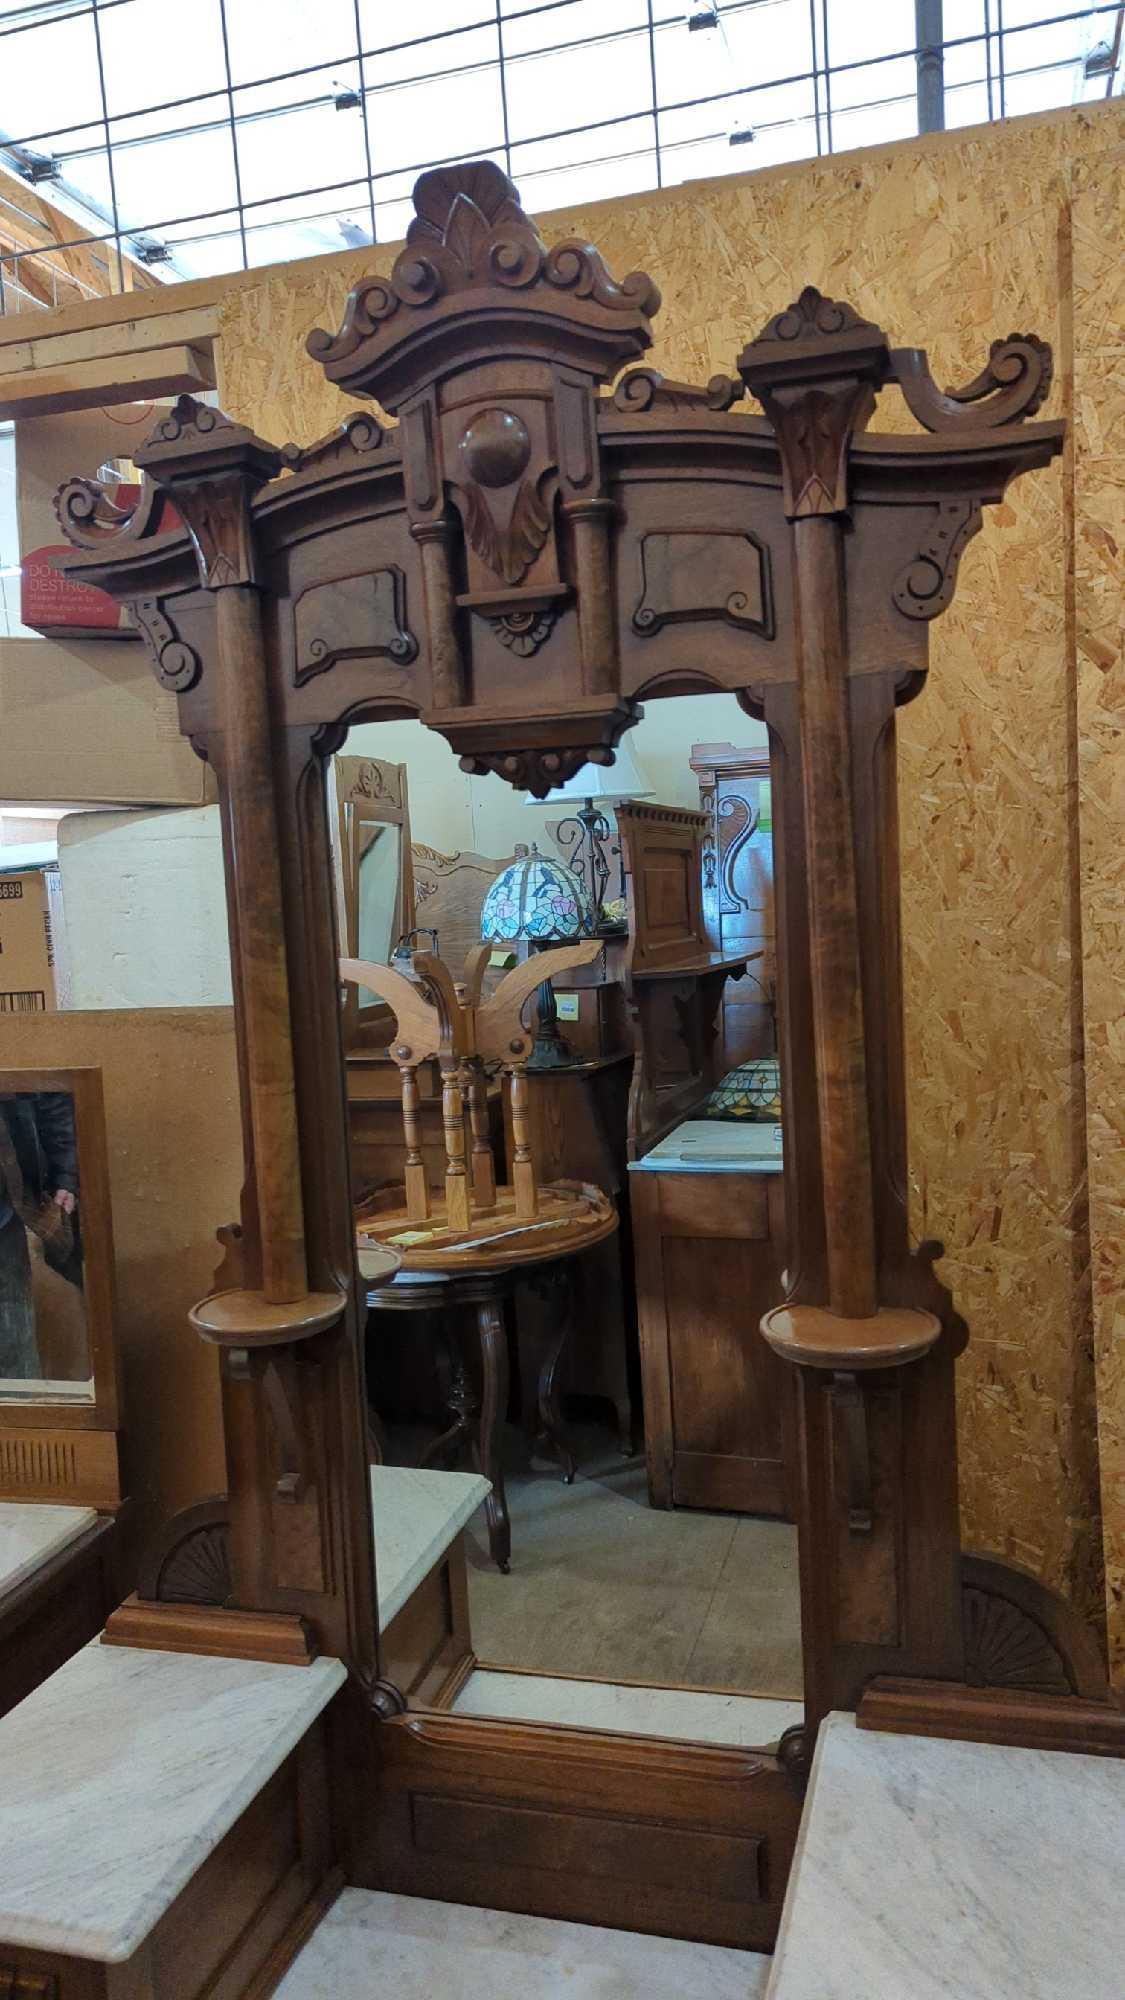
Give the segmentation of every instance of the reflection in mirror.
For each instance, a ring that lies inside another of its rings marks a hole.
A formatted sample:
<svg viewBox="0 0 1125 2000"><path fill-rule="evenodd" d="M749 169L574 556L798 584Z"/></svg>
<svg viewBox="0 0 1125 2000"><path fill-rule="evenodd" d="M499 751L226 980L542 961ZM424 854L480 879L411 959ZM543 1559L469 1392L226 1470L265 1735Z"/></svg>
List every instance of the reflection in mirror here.
<svg viewBox="0 0 1125 2000"><path fill-rule="evenodd" d="M93 1373L85 1297L82 1234L83 1192L80 1179L76 1109L73 1095L66 1090L13 1090L0 1095L0 1396L93 1400Z"/></svg>
<svg viewBox="0 0 1125 2000"><path fill-rule="evenodd" d="M369 1437L384 1673L416 1706L758 1746L774 1742L803 1712L797 1537L791 1508L789 1377L755 1333L759 1315L779 1297L784 1260L780 1122L776 1091L757 1087L760 1071L775 1073L772 874L765 732L754 728L732 697L704 696L651 702L630 741L658 816L672 806L683 820L695 884L686 961L660 970L645 994L627 992L629 932L609 923L590 966L575 967L554 981L569 1057L564 1066L507 1075L497 1060L477 1068L434 1042L403 1090L392 1018L379 1049L366 1037L347 1051L351 1169L363 1245L371 1219L397 1216L391 1239L404 1260L399 1273L381 1277L359 1257L366 1284ZM443 740L415 723L365 725L352 732L348 749L377 751L378 768L401 771L417 922L438 924L438 954L463 981L466 948L479 942L483 897L492 876L533 839L541 853L566 857L554 827L573 802L534 809L500 779L466 777ZM551 1188L562 1182L599 1189L632 1224L568 1254L552 1231ZM393 945L386 922L392 866L382 833L365 850L356 842L360 874L374 862L371 943L355 955L384 965ZM495 1219L520 1153L529 1152L537 1192L535 1213ZM648 1102L680 1105L678 1118L639 1130L638 1068L647 1070ZM702 961L748 962L751 972L703 995ZM449 1230L450 1160L463 1164L469 1219ZM424 1603L444 1619L419 1668L419 1621ZM487 1002L518 942L484 970L482 999ZM754 808L740 815L725 802L735 782ZM610 824L608 859L615 861L622 827ZM337 765L372 768L376 757L337 758ZM523 1027L535 1031L534 995L523 1008ZM712 1044L701 1016L714 999ZM490 1198L486 1151L500 1194Z"/></svg>
<svg viewBox="0 0 1125 2000"><path fill-rule="evenodd" d="M414 926L414 895L406 766L368 757L336 756L329 765L329 815L336 873L338 925L342 955L387 964L399 939ZM353 987L343 992L345 1046L385 1043L390 1031L390 1016L384 1004L370 992Z"/></svg>

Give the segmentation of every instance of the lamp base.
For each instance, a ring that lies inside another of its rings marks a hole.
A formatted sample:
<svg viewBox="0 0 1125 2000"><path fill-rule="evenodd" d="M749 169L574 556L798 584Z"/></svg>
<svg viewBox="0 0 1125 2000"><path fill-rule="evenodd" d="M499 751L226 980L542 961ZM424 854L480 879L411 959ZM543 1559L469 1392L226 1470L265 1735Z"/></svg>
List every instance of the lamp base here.
<svg viewBox="0 0 1125 2000"><path fill-rule="evenodd" d="M573 1051L563 1037L557 1031L555 1035L537 1035L526 1065L529 1071L541 1071L571 1066L574 1061Z"/></svg>

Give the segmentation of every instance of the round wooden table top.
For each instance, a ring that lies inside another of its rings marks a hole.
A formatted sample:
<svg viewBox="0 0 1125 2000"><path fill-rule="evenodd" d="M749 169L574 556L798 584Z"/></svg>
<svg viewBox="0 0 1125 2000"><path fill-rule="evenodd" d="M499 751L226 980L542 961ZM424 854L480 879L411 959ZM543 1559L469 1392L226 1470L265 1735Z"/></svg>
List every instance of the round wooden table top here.
<svg viewBox="0 0 1125 2000"><path fill-rule="evenodd" d="M494 1206L473 1215L468 1231L450 1230L434 1195L434 1212L426 1222L408 1217L402 1188L384 1190L356 1214L357 1252L362 1275L369 1275L364 1259L390 1248L401 1258L402 1272L481 1273L564 1258L580 1253L611 1236L619 1226L615 1204L598 1188L575 1182L549 1184L538 1189L538 1205L535 1217L517 1217L512 1187L498 1187Z"/></svg>

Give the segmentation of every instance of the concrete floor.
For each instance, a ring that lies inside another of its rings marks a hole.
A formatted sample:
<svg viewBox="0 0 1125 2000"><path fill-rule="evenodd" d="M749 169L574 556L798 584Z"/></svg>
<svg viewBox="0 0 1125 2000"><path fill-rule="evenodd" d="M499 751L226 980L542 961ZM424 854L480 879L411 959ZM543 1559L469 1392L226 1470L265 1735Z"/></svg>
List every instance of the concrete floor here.
<svg viewBox="0 0 1125 2000"><path fill-rule="evenodd" d="M553 1675L575 1674L603 1680L632 1680L800 1699L802 1688L796 1529L791 1524L682 1509L663 1511L649 1508L643 1459L624 1462L606 1451L605 1433L581 1436L578 1479L568 1488L555 1469L528 1470L515 1434L509 1433L507 1484L513 1531L511 1573L504 1577L490 1563L482 1515L466 1531L474 1651L486 1665Z"/></svg>

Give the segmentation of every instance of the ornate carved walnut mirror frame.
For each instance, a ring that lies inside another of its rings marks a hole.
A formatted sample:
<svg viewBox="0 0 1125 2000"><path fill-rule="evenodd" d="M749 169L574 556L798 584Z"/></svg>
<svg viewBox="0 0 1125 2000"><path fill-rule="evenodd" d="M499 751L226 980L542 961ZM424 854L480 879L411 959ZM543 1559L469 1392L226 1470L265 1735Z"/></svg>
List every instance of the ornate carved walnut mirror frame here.
<svg viewBox="0 0 1125 2000"><path fill-rule="evenodd" d="M61 524L85 553L67 571L134 603L186 732L216 770L223 810L247 1165L239 1278L193 1309L195 1328L221 1348L229 1482L226 1605L142 1605L131 1628L157 1645L166 1619L202 1649L337 1653L352 1671L351 1741L339 1761L354 1879L484 1901L508 1868L510 1907L558 1907L560 1872L528 1859L544 1812L606 1814L606 1770L627 1771L618 1844L580 1897L569 1870L567 1912L605 1921L624 1878L640 1890L636 1925L686 1922L688 1935L769 1940L797 1819L786 1790L827 1710L879 1700L972 1734L1009 1701L1035 1706L1043 1736L1107 1718L1097 1668L1064 1606L1018 1573L961 1556L953 1371L968 1331L932 1268L939 1246L908 1243L894 716L926 681L929 622L950 604L963 549L1013 477L1047 465L1063 448L1062 422L1030 422L1051 386L1050 351L1032 335L999 340L975 382L943 394L919 349L892 348L881 329L808 287L742 350L735 374L698 389L634 365L650 345L657 287L640 272L617 284L588 243L544 244L501 170L486 161L424 174L415 191L416 218L392 274L354 289L339 334L311 333L308 352L342 390L377 400L396 428L359 412L311 447L279 449L185 397L138 455L151 495L129 519L81 480L59 493ZM795 1373L806 1718L780 1756L402 1712L403 1696L380 1675L331 877L323 766L355 720L417 716L445 737L466 766L542 795L589 761L608 762L645 696L724 689L769 725L775 806L789 1290L763 1328ZM670 1819L737 1841L744 1922L722 1886L686 1885L652 1844ZM896 383L923 433L869 433L878 394ZM489 1867L475 1855L514 1811L527 1837L519 1868L500 1837ZM162 495L187 529L154 534ZM463 1802L430 1825L422 1799ZM347 1786L347 1771L375 1769L379 1782ZM764 414L733 408L750 391ZM1006 1679L1002 1698L973 1684Z"/></svg>

